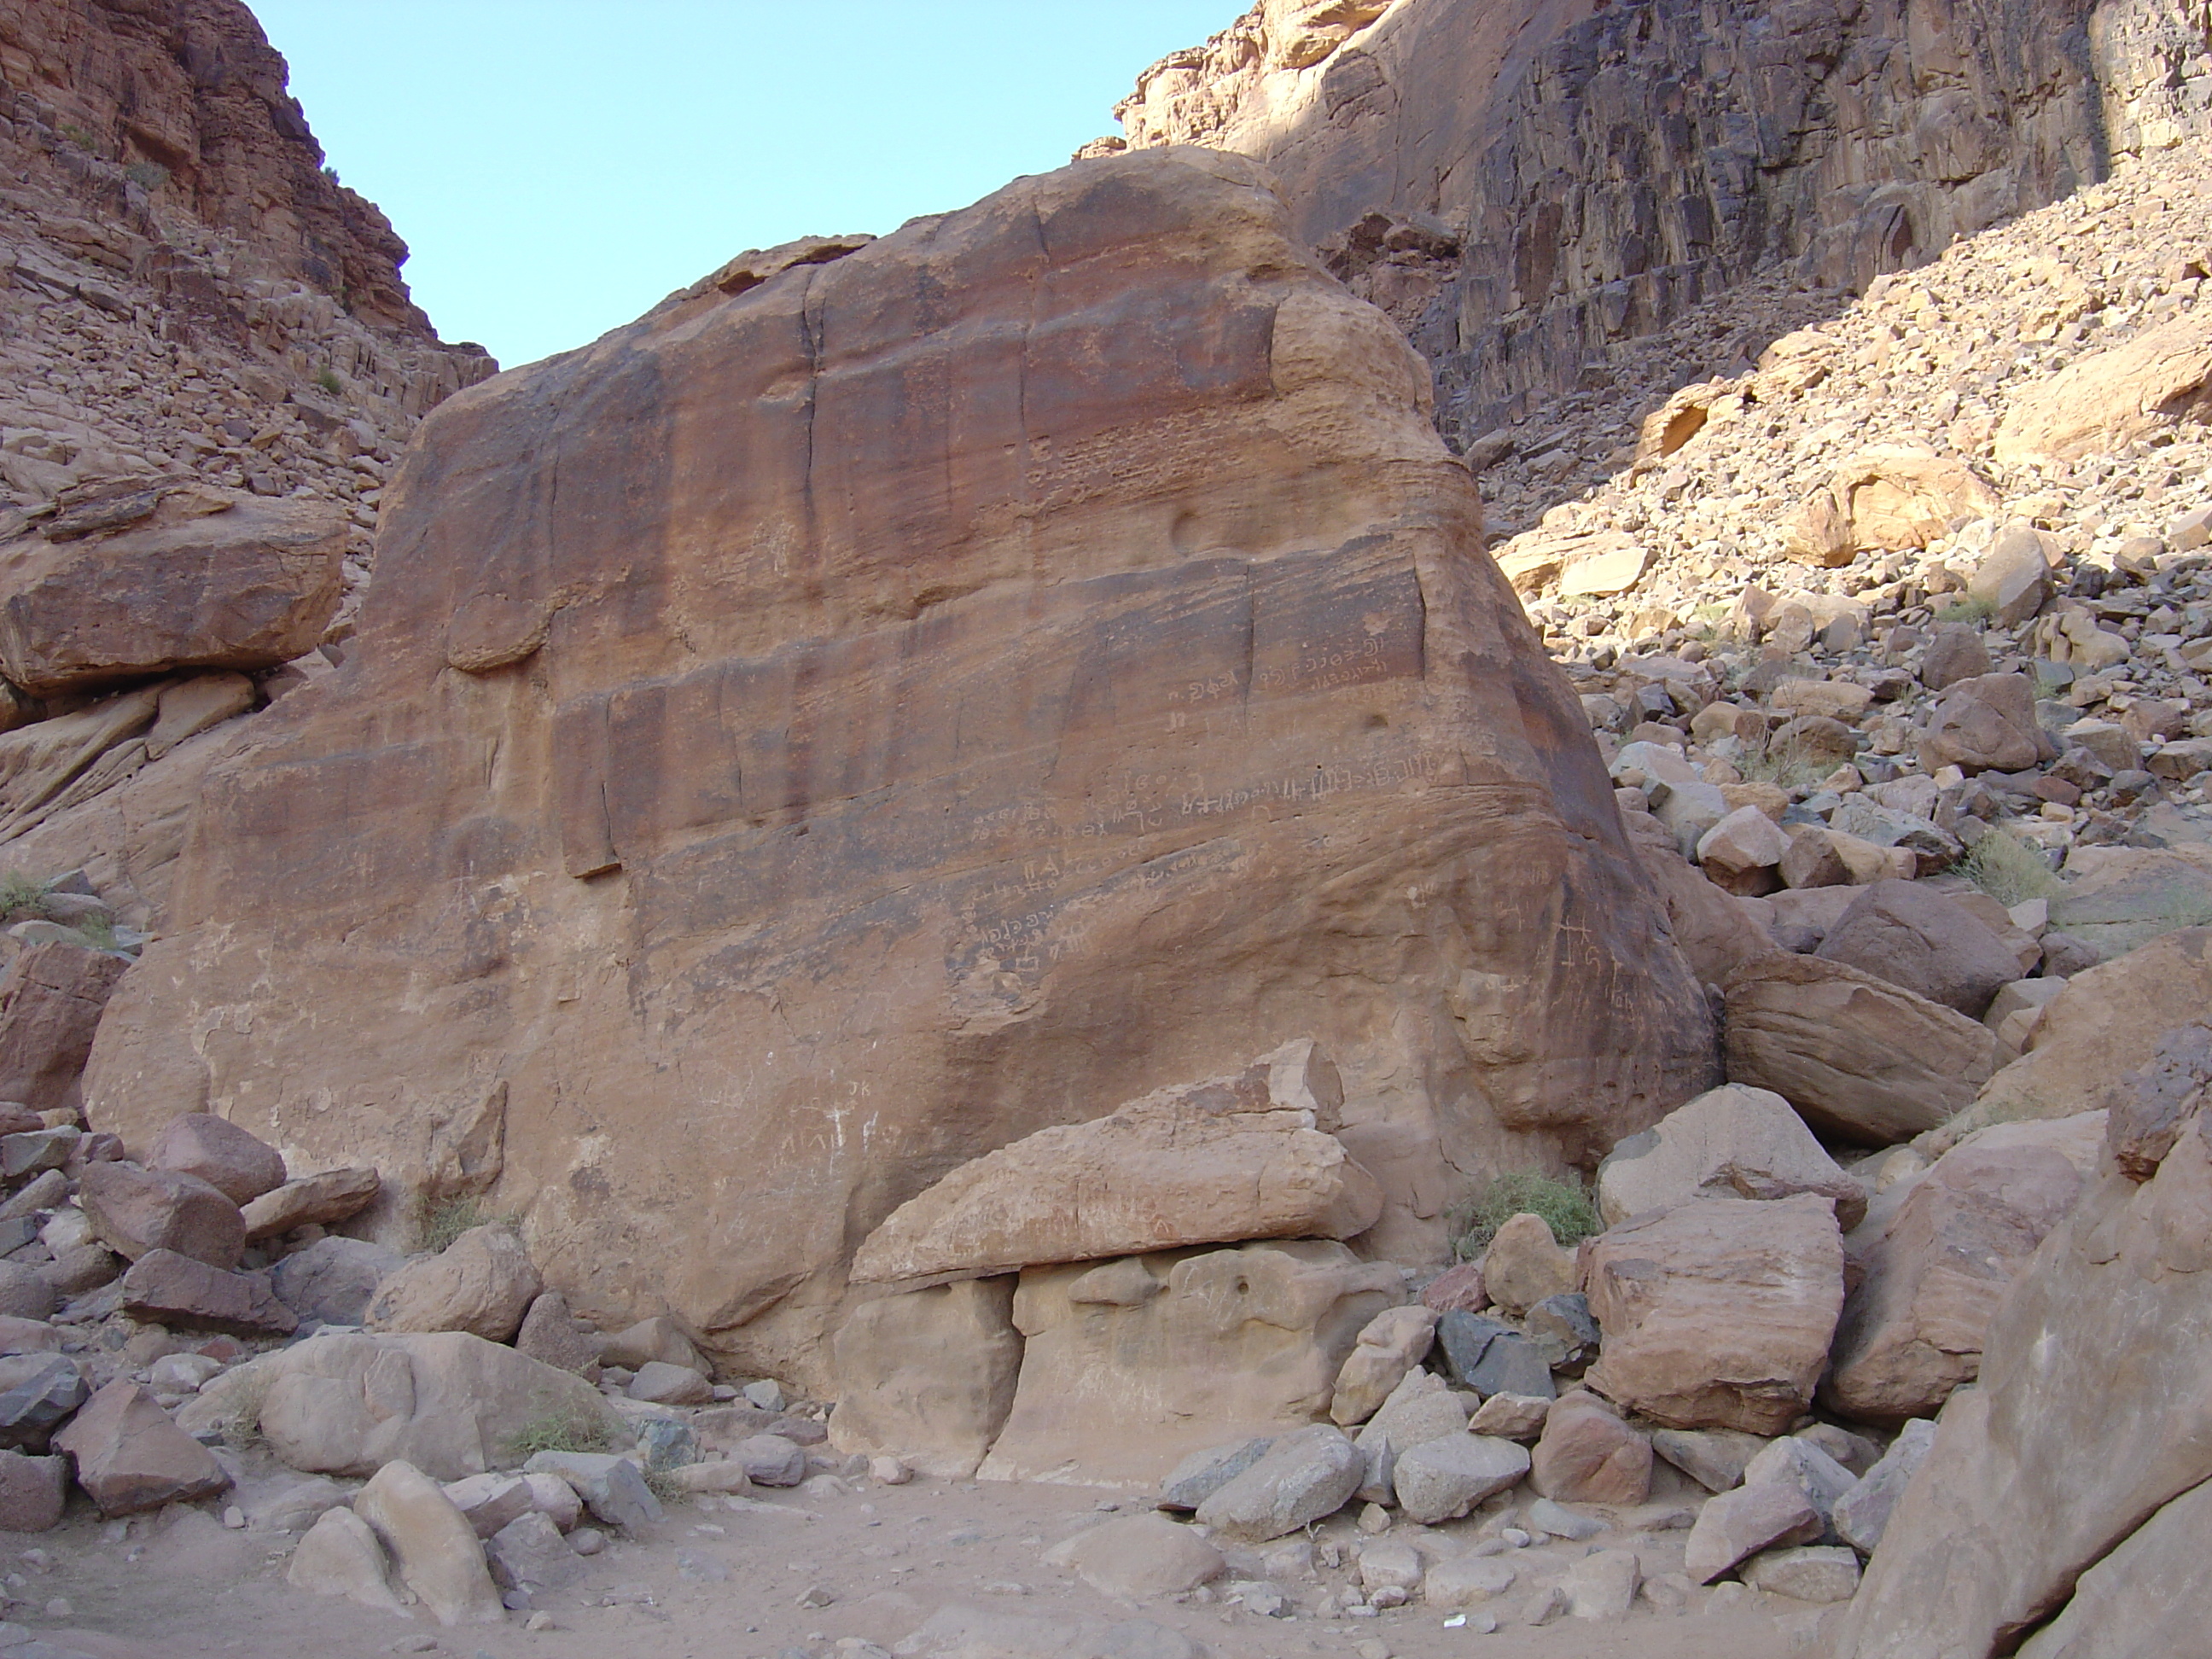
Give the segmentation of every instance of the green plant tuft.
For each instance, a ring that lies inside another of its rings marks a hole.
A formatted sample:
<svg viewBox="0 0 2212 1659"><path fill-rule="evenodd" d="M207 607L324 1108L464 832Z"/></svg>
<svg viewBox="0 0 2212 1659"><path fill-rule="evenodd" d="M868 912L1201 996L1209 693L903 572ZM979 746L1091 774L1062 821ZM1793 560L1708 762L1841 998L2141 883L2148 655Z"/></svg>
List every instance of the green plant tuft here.
<svg viewBox="0 0 2212 1659"><path fill-rule="evenodd" d="M161 189L169 180L171 175L168 170L158 163L149 161L138 161L128 164L124 169L126 178L150 194Z"/></svg>
<svg viewBox="0 0 2212 1659"><path fill-rule="evenodd" d="M343 395L343 384L331 367L325 366L318 370L314 377L315 384L326 392L333 396Z"/></svg>
<svg viewBox="0 0 2212 1659"><path fill-rule="evenodd" d="M2051 871L2043 855L2008 830L1997 829L1983 836L1959 866L1962 873L1984 893L2008 908L2037 898L2050 898L2065 890L2065 884Z"/></svg>
<svg viewBox="0 0 2212 1659"><path fill-rule="evenodd" d="M1451 1215L1456 1255L1462 1260L1475 1260L1486 1250L1500 1227L1516 1213L1534 1213L1545 1221L1557 1243L1568 1248L1604 1230L1585 1183L1577 1175L1560 1179L1530 1170L1504 1173L1492 1179L1479 1195Z"/></svg>
<svg viewBox="0 0 2212 1659"><path fill-rule="evenodd" d="M1947 624L1971 623L1979 625L1988 623L1995 615L1995 605L1987 599L1968 595L1947 603L1934 611L1936 622Z"/></svg>
<svg viewBox="0 0 2212 1659"><path fill-rule="evenodd" d="M15 870L0 872L0 925L22 920L44 918L46 915L46 902L51 884Z"/></svg>
<svg viewBox="0 0 2212 1659"><path fill-rule="evenodd" d="M477 1197L467 1196L438 1200L426 1204L420 1217L419 1229L423 1249L432 1253L442 1252L464 1233L495 1219L484 1211Z"/></svg>
<svg viewBox="0 0 2212 1659"><path fill-rule="evenodd" d="M510 1460L520 1463L538 1452L597 1453L611 1450L615 1438L605 1419L568 1406L550 1407L527 1417L507 1445Z"/></svg>
<svg viewBox="0 0 2212 1659"><path fill-rule="evenodd" d="M94 913L72 924L70 930L91 949L114 954L122 948L118 939L115 922L110 915Z"/></svg>

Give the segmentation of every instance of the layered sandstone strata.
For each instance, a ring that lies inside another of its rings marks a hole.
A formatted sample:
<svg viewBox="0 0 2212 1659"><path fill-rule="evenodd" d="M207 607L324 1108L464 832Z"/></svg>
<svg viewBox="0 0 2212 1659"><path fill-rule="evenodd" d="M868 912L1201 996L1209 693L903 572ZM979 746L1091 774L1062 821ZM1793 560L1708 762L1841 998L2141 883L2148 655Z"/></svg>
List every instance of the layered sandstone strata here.
<svg viewBox="0 0 2212 1659"><path fill-rule="evenodd" d="M1444 1209L1493 1167L1592 1156L1713 1081L1709 1016L1630 848L1582 714L1485 554L1474 489L1429 426L1426 373L1379 313L1350 297L1299 251L1260 170L1235 157L1173 149L1075 165L871 244L741 261L587 349L504 375L441 406L394 478L360 637L337 674L276 708L202 793L179 885L177 931L152 947L105 1021L86 1090L94 1122L142 1146L168 1116L213 1104L308 1168L375 1163L388 1231L416 1205L472 1192L518 1213L547 1279L604 1324L659 1306L754 1372L817 1377L852 1250L885 1215L957 1166L1045 1127L1085 1121L1164 1083L1226 1073L1292 1036L1313 1036L1342 1069L1344 1147L1383 1188L1378 1249L1439 1249Z"/></svg>

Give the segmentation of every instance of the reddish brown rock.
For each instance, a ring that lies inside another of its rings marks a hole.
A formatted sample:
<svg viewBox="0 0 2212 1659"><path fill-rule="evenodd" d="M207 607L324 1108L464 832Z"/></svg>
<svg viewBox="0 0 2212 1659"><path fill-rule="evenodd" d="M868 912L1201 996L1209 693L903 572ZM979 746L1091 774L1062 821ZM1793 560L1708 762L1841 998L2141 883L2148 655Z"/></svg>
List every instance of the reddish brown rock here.
<svg viewBox="0 0 2212 1659"><path fill-rule="evenodd" d="M1577 1389L1552 1404L1533 1452L1528 1483L1539 1495L1562 1502L1632 1505L1645 1502L1650 1492L1653 1450L1651 1438L1630 1426L1593 1395Z"/></svg>
<svg viewBox="0 0 2212 1659"><path fill-rule="evenodd" d="M168 1326L252 1335L289 1334L297 1326L297 1317L271 1292L265 1276L228 1273L168 1249L155 1249L143 1255L124 1276L121 1290L124 1311L141 1319Z"/></svg>
<svg viewBox="0 0 2212 1659"><path fill-rule="evenodd" d="M0 1099L15 1103L33 1112L67 1108L76 1103L78 1081L104 1010L118 981L131 964L126 958L57 939L26 948L0 975Z"/></svg>
<svg viewBox="0 0 2212 1659"><path fill-rule="evenodd" d="M47 1531L59 1523L64 1510L70 1474L68 1459L58 1456L37 1456L10 1449L0 1451L0 1532L22 1533Z"/></svg>
<svg viewBox="0 0 2212 1659"><path fill-rule="evenodd" d="M1636 1218L1585 1243L1583 1257L1585 1291L1605 1340L1601 1356L1587 1374L1590 1387L1621 1406L1672 1428L1730 1428L1768 1435L1781 1433L1807 1408L1824 1366L1844 1298L1844 1255L1830 1199L1800 1194L1770 1200L1696 1199Z"/></svg>
<svg viewBox="0 0 2212 1659"><path fill-rule="evenodd" d="M1966 906L1917 882L1886 880L1865 888L1829 929L1817 955L1861 969L1978 1020L2000 988L2018 977L2021 968L2013 950Z"/></svg>
<svg viewBox="0 0 2212 1659"><path fill-rule="evenodd" d="M1257 167L1194 149L1084 163L734 292L705 283L589 349L505 375L440 406L384 495L377 580L343 665L313 697L286 698L201 790L173 921L104 1029L88 1097L94 1126L132 1134L210 1099L263 1138L321 1162L375 1162L396 1188L526 1203L549 1279L603 1327L665 1305L740 1370L817 1378L849 1252L890 1212L958 1166L1042 1127L1084 1122L1164 1084L1236 1070L1258 1043L1303 1033L1362 1061L1346 1078L1346 1148L1384 1188L1376 1248L1437 1249L1463 1176L1524 1146L1590 1157L1712 1080L1709 1018L1632 854L1579 706L1482 550L1476 488L1427 422L1428 375L1381 314L1351 300L1300 250ZM222 1010L252 1041L179 1043Z"/></svg>
<svg viewBox="0 0 2212 1659"><path fill-rule="evenodd" d="M149 1167L192 1175L213 1186L240 1206L283 1185L286 1173L282 1156L256 1137L217 1115L202 1113L179 1116L163 1127L148 1158Z"/></svg>
<svg viewBox="0 0 2212 1659"><path fill-rule="evenodd" d="M234 498L193 485L171 489L151 515L112 531L55 539L55 520L0 544L0 672L36 696L85 690L184 668L258 669L275 666L314 647L342 598L346 519L335 503Z"/></svg>
<svg viewBox="0 0 2212 1659"><path fill-rule="evenodd" d="M210 1185L195 1176L172 1171L149 1170L119 1160L88 1165L81 1179L79 1200L100 1238L125 1257L135 1261L154 1249L171 1250L225 1271L235 1267L245 1246L245 1224L237 1206Z"/></svg>
<svg viewBox="0 0 2212 1659"><path fill-rule="evenodd" d="M1440 1314L1458 1311L1478 1314L1491 1304L1479 1262L1461 1262L1440 1273L1421 1291L1421 1304Z"/></svg>
<svg viewBox="0 0 2212 1659"><path fill-rule="evenodd" d="M375 1170L349 1167L287 1182L242 1205L249 1243L276 1237L311 1224L329 1226L351 1218L371 1203L380 1190L381 1180Z"/></svg>
<svg viewBox="0 0 2212 1659"><path fill-rule="evenodd" d="M106 1516L125 1515L214 1495L230 1486L230 1479L207 1449L182 1431L143 1388L120 1377L96 1392L66 1427L53 1436L54 1448L73 1458L76 1480Z"/></svg>

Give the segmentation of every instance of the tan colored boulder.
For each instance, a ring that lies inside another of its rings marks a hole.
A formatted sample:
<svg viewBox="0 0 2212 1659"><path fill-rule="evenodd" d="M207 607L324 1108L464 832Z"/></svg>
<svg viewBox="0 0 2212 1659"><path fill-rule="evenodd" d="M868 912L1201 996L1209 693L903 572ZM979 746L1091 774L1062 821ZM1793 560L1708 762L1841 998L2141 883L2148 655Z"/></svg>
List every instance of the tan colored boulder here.
<svg viewBox="0 0 2212 1659"><path fill-rule="evenodd" d="M637 1370L654 1361L688 1366L704 1374L711 1370L695 1346L674 1322L665 1316L651 1316L604 1338L602 1345L603 1363Z"/></svg>
<svg viewBox="0 0 2212 1659"><path fill-rule="evenodd" d="M240 1207L284 1185L286 1172L281 1155L248 1132L213 1114L189 1114L170 1121L155 1140L146 1161L151 1169L179 1171L204 1180Z"/></svg>
<svg viewBox="0 0 2212 1659"><path fill-rule="evenodd" d="M1353 1349L1339 1372L1329 1410L1330 1419L1343 1427L1365 1422L1388 1399L1412 1369L1419 1364L1433 1344L1439 1312L1422 1304L1385 1310L1362 1329Z"/></svg>
<svg viewBox="0 0 2212 1659"><path fill-rule="evenodd" d="M1382 1246L1434 1253L1471 1170L1507 1157L1588 1159L1712 1080L1711 1017L1629 848L1577 700L1483 550L1479 487L1435 433L1431 374L1384 313L1353 298L1309 253L1256 164L1174 145L1082 162L758 283L702 285L586 349L496 376L438 405L383 491L378 568L341 672L270 708L198 790L167 922L104 1019L85 1091L91 1125L140 1146L161 1121L211 1103L306 1168L374 1164L396 1193L521 1207L544 1273L603 1328L663 1309L736 1371L823 1384L851 1251L894 1210L958 1168L1045 1127L1085 1123L1170 1082L1235 1072L1256 1048L1301 1032L1348 1056L1346 1146L1383 1187Z"/></svg>
<svg viewBox="0 0 2212 1659"><path fill-rule="evenodd" d="M2059 1613L2017 1650L2019 1659L2135 1659L2135 1656L2185 1654L2202 1643L2212 1615L2212 1595L2202 1568L2203 1540L2212 1523L2212 1485L2202 1485L2167 1503L2081 1576Z"/></svg>
<svg viewBox="0 0 2212 1659"><path fill-rule="evenodd" d="M206 1448L184 1432L145 1389L120 1376L95 1392L70 1421L53 1436L53 1448L72 1458L76 1480L106 1516L126 1515L212 1496L231 1486L231 1478Z"/></svg>
<svg viewBox="0 0 2212 1659"><path fill-rule="evenodd" d="M1116 1519L1078 1533L1045 1553L1047 1564L1070 1569L1102 1595L1132 1600L1182 1594L1220 1577L1227 1565L1221 1553L1194 1529L1157 1515L1137 1515Z"/></svg>
<svg viewBox="0 0 2212 1659"><path fill-rule="evenodd" d="M1786 1099L1766 1090L1732 1084L1698 1097L1672 1112L1653 1128L1621 1142L1598 1167L1595 1186L1600 1214L1609 1226L1643 1212L1698 1197L1782 1198L1800 1192L1818 1194L1834 1200L1839 1224L1848 1230L1863 1218L1866 1207L1865 1190L1832 1159Z"/></svg>
<svg viewBox="0 0 2212 1659"><path fill-rule="evenodd" d="M330 1226L351 1218L375 1199L382 1182L374 1169L349 1168L331 1170L290 1181L250 1200L242 1206L249 1243L277 1237L309 1224Z"/></svg>
<svg viewBox="0 0 2212 1659"><path fill-rule="evenodd" d="M2166 933L2132 952L2075 975L2045 1008L2030 1052L1991 1076L1975 1098L1968 1125L2029 1118L2060 1117L2118 1106L2127 1091L2127 1079L2150 1058L2165 1034L2203 1021L2212 1005L2212 928L2195 927Z"/></svg>
<svg viewBox="0 0 2212 1659"><path fill-rule="evenodd" d="M1589 1386L1620 1405L1669 1427L1732 1429L1778 1434L1807 1408L1825 1364L1844 1298L1844 1255L1831 1201L1807 1193L1772 1200L1696 1200L1636 1218L1584 1244L1583 1276L1591 1313L1604 1334L1603 1350L1587 1374Z"/></svg>
<svg viewBox="0 0 2212 1659"><path fill-rule="evenodd" d="M2083 1185L2082 1174L2061 1151L2014 1136L2011 1145L1971 1140L1946 1153L1926 1172L1885 1194L1878 1214L1844 1242L1854 1283L1839 1322L1822 1399L1833 1411L1856 1420L1893 1425L1936 1413L1954 1389L1978 1376L1985 1335L2002 1296L2045 1236L2069 1212Z"/></svg>
<svg viewBox="0 0 2212 1659"><path fill-rule="evenodd" d="M1155 1091L1086 1124L1044 1129L963 1166L893 1212L860 1248L850 1271L855 1283L907 1282L946 1273L997 1274L1036 1264L1092 1261L1197 1244L1289 1237L1349 1237L1371 1227L1382 1211L1382 1189L1331 1133L1343 1097L1334 1067L1310 1042L1258 1060L1237 1074Z"/></svg>
<svg viewBox="0 0 2212 1659"><path fill-rule="evenodd" d="M1805 1496L1792 1486L1741 1486L1722 1493L1703 1504L1685 1545L1685 1570L1695 1583L1708 1583L1755 1553L1769 1548L1814 1542L1823 1534L1821 1517Z"/></svg>
<svg viewBox="0 0 2212 1659"><path fill-rule="evenodd" d="M1700 837L1697 844L1698 860L1707 878L1729 894L1756 896L1783 885L1779 867L1792 842L1784 830L1758 805L1747 805L1732 811Z"/></svg>
<svg viewBox="0 0 2212 1659"><path fill-rule="evenodd" d="M1604 1402L1585 1390L1576 1389L1552 1404L1532 1454L1528 1484L1538 1495L1560 1502L1632 1505L1644 1503L1649 1496L1653 1455L1652 1439L1629 1425Z"/></svg>
<svg viewBox="0 0 2212 1659"><path fill-rule="evenodd" d="M438 1480L457 1480L508 1463L526 1431L551 1421L571 1423L583 1437L617 1434L621 1425L597 1390L576 1376L465 1333L323 1336L281 1350L225 1375L226 1389L206 1402L190 1426L220 1427L234 1436L258 1431L281 1458L296 1469L348 1477L364 1477L393 1459L404 1459Z"/></svg>
<svg viewBox="0 0 2212 1659"><path fill-rule="evenodd" d="M1058 1479L1153 1485L1188 1454L1243 1435L1279 1434L1326 1416L1344 1360L1372 1317L1403 1298L1403 1279L1390 1264L1359 1262L1341 1243L1315 1242L1258 1243L1024 1271L1013 1302L1012 1322L1024 1340L1013 1408L979 1473L986 1479Z"/></svg>
<svg viewBox="0 0 2212 1659"><path fill-rule="evenodd" d="M232 496L189 483L171 488L151 515L107 532L57 540L39 528L0 545L0 672L33 695L43 696L190 667L252 670L275 666L313 648L336 611L343 592L343 514L331 502Z"/></svg>
<svg viewBox="0 0 2212 1659"><path fill-rule="evenodd" d="M316 1595L343 1596L358 1604L405 1617L408 1613L390 1585L388 1559L374 1530L349 1507L327 1509L296 1545L286 1570L287 1583Z"/></svg>
<svg viewBox="0 0 2212 1659"><path fill-rule="evenodd" d="M2024 673L1993 673L1956 681L1942 693L1929 715L1926 730L1919 740L1918 753L1923 769L1930 773L1954 764L1970 775L1987 770L2014 772L2033 768L2041 759L2056 758L2051 741L2040 732L2036 718L2033 684Z"/></svg>
<svg viewBox="0 0 2212 1659"><path fill-rule="evenodd" d="M236 1266L244 1249L245 1224L237 1206L215 1188L191 1175L147 1170L124 1161L105 1161L87 1165L80 1179L79 1201L98 1237L121 1255L134 1261L154 1249L170 1249L227 1272Z"/></svg>
<svg viewBox="0 0 2212 1659"><path fill-rule="evenodd" d="M2069 459L2116 450L2132 440L2185 419L2202 420L2212 412L2212 319L2193 313L2154 326L2116 347L2088 355L2013 398L1992 441L1995 458L2008 465L2032 459Z"/></svg>
<svg viewBox="0 0 2212 1659"><path fill-rule="evenodd" d="M1969 584L1969 595L1987 605L1997 626L2011 629L2034 617L2051 595L2051 563L2044 538L2031 524L2014 524L2000 534L1978 564Z"/></svg>
<svg viewBox="0 0 2212 1659"><path fill-rule="evenodd" d="M1966 906L1917 882L1885 880L1865 888L1828 930L1816 955L1864 971L1979 1021L1999 988L2016 977L2021 966L2014 951Z"/></svg>
<svg viewBox="0 0 2212 1659"><path fill-rule="evenodd" d="M838 1403L830 1422L830 1443L842 1453L896 1455L919 1473L962 1480L972 1475L1012 1410L1024 1347L1012 1322L1013 1278L963 1281L860 1303L837 1333L832 1357Z"/></svg>
<svg viewBox="0 0 2212 1659"><path fill-rule="evenodd" d="M1769 1090L1787 1098L1816 1130L1841 1139L1884 1146L1936 1127L1972 1102L1978 1090L1996 1072L2001 1054L1992 1033L1966 1017L1849 966L1812 957L1781 954L1741 967L1727 981L1727 1069L1731 1081Z"/></svg>
<svg viewBox="0 0 2212 1659"><path fill-rule="evenodd" d="M61 1109L76 1104L78 1082L100 1018L114 988L131 963L125 958L58 939L33 944L20 952L0 975L0 1100L15 1101L34 1111Z"/></svg>
<svg viewBox="0 0 2212 1659"><path fill-rule="evenodd" d="M192 737L255 707L259 699L253 682L242 673L223 672L194 676L165 686L161 692L158 717L144 739L149 761L157 760Z"/></svg>
<svg viewBox="0 0 2212 1659"><path fill-rule="evenodd" d="M1785 551L1794 560L1820 566L1847 565L1862 550L1921 548L1971 520L1994 513L2002 503L1996 491L1959 458L1915 446L1870 447L1839 465L1827 485L1808 499L1785 529Z"/></svg>
<svg viewBox="0 0 2212 1659"><path fill-rule="evenodd" d="M2202 1316L2212 1259L2212 1145L2201 1107L2147 1182L2112 1170L2100 1175L2000 1300L1985 1341L1978 1388L1955 1393L1942 1414L1933 1447L1897 1502L1832 1647L1839 1659L1917 1659L1993 1651L2063 1607L2099 1562L2117 1559L2126 1541L2166 1506L2212 1479L2212 1340Z"/></svg>
<svg viewBox="0 0 2212 1659"><path fill-rule="evenodd" d="M1656 842L1638 836L1637 853L1639 863L1660 895L1673 937L1701 984L1718 984L1742 963L1777 953L1777 946L1766 932L1747 919L1740 905L1680 855L1669 836L1650 814L1636 814L1656 832Z"/></svg>
<svg viewBox="0 0 2212 1659"><path fill-rule="evenodd" d="M385 1463L355 1497L352 1508L388 1551L402 1579L443 1626L503 1623L505 1609L488 1570L483 1550L471 1524L434 1480L406 1462L396 1460Z"/></svg>
<svg viewBox="0 0 2212 1659"><path fill-rule="evenodd" d="M465 1331L497 1343L512 1340L544 1284L524 1245L510 1227L495 1224L470 1228L437 1255L410 1261L381 1284L368 1309L367 1323L372 1330L396 1333Z"/></svg>
<svg viewBox="0 0 2212 1659"><path fill-rule="evenodd" d="M1510 1316L1517 1318L1545 1297L1571 1292L1577 1285L1575 1255L1558 1243L1547 1223L1540 1216L1525 1212L1512 1216L1499 1226L1480 1262L1486 1288L1492 1302Z"/></svg>

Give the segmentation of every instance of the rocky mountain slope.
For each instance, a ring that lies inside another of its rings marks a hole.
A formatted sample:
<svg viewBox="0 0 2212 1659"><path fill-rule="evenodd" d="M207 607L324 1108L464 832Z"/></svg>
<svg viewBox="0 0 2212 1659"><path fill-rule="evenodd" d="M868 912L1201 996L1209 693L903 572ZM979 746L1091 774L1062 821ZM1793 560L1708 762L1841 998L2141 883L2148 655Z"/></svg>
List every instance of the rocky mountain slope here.
<svg viewBox="0 0 2212 1659"><path fill-rule="evenodd" d="M2212 87L2206 18L2187 0L2002 0L1963 9L1899 3L1588 5L1568 0L1263 0L1221 33L1148 70L1118 111L1129 146L1192 142L1260 158L1280 179L1301 235L1328 250L1340 276L1393 314L1437 370L1441 428L1456 447L1589 378L1601 386L1619 350L1771 265L1829 289L1861 288L1877 274L1922 264L1954 240L2103 177L2114 159L2202 127Z"/></svg>

